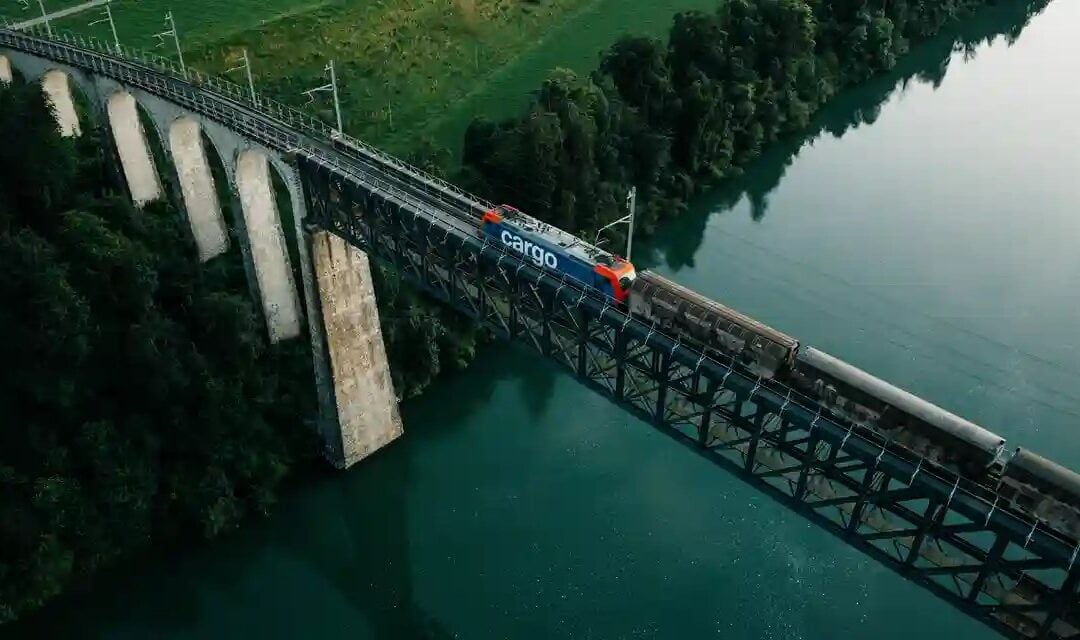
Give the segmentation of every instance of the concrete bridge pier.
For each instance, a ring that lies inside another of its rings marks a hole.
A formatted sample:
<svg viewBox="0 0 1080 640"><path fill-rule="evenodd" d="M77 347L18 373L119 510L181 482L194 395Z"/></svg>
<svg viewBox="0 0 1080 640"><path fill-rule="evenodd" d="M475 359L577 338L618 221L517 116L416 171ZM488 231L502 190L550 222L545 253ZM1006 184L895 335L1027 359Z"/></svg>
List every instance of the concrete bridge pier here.
<svg viewBox="0 0 1080 640"><path fill-rule="evenodd" d="M13 77L10 62L6 56L0 55L0 83L5 85L13 83Z"/></svg>
<svg viewBox="0 0 1080 640"><path fill-rule="evenodd" d="M72 94L68 75L62 71L56 70L51 70L42 75L42 83L43 89L51 104L62 136L67 137L77 137L81 135L81 129Z"/></svg>
<svg viewBox="0 0 1080 640"><path fill-rule="evenodd" d="M243 222L258 291L266 318L270 341L275 343L299 335L301 328L301 317L285 239L273 191L267 156L259 150L246 149L237 156L235 182L241 205Z"/></svg>
<svg viewBox="0 0 1080 640"><path fill-rule="evenodd" d="M199 255L199 259L204 262L224 252L228 245L227 233L218 196L203 143L201 128L197 121L189 117L181 117L173 122L169 130L169 147L176 170L186 212Z"/></svg>
<svg viewBox="0 0 1080 640"><path fill-rule="evenodd" d="M320 320L312 323L312 339L322 419L321 429L328 459L338 468L347 468L403 435L403 428L382 336L369 259L364 253L337 236L321 230L311 234L311 264L317 289L317 304L309 304L309 316Z"/></svg>
<svg viewBox="0 0 1080 640"><path fill-rule="evenodd" d="M109 96L106 106L109 123L132 199L136 206L141 207L160 198L163 192L155 164L139 114L138 106L133 95L125 91L118 91Z"/></svg>
<svg viewBox="0 0 1080 640"><path fill-rule="evenodd" d="M298 167L281 156L271 153L268 158L284 183L291 203L293 234L311 344L319 409L318 427L327 460L340 469L348 468L401 436L403 428L385 350L368 256L338 237L321 230L308 235L304 227L308 205Z"/></svg>

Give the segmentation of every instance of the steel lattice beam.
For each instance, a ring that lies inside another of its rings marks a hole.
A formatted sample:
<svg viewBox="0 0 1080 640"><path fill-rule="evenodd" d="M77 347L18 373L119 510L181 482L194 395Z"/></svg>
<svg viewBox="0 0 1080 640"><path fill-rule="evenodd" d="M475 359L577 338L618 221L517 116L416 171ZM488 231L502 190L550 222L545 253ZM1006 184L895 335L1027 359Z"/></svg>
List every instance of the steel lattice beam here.
<svg viewBox="0 0 1080 640"><path fill-rule="evenodd" d="M462 269L399 269L399 274L501 336L541 354L651 424L735 472L856 547L1010 637L1070 638L1080 633L1076 616L1078 571L1069 541L988 500L989 492L939 469L926 468L905 450L822 416L815 406L725 363L718 363L630 317L611 304L538 269L473 233L449 233L420 213L392 205L362 182L331 178L327 170L314 164L306 174L312 214L320 226L337 230L354 226L339 219L343 215L413 219L407 231L428 253ZM347 236L347 240L379 256L400 246L398 238ZM319 196L335 180L343 198L361 206L346 208L324 206L331 198ZM466 303L446 293L480 288L479 301ZM411 264L400 257L382 256L387 265ZM1056 581L1035 573L1054 569L1061 577ZM394 229L393 224L369 224L372 229Z"/></svg>

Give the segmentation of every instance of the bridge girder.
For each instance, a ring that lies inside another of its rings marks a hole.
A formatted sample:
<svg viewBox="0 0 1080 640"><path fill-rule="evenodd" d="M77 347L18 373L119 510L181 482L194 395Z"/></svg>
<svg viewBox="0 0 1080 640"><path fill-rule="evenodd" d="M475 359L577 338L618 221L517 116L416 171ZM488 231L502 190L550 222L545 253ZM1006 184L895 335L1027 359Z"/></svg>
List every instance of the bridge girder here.
<svg viewBox="0 0 1080 640"><path fill-rule="evenodd" d="M724 467L853 546L1007 636L1017 638L1071 638L1080 633L1080 562L1070 541L995 503L993 492L941 468L924 467L919 458L871 433L857 431L822 414L815 403L767 380L754 379L737 366L708 358L654 326L646 325L599 296L591 294L474 233L440 225L440 220L355 175L311 157L298 159L311 215L309 223L332 231L395 270L398 275L460 311L500 337L548 359L589 386L688 447Z"/></svg>

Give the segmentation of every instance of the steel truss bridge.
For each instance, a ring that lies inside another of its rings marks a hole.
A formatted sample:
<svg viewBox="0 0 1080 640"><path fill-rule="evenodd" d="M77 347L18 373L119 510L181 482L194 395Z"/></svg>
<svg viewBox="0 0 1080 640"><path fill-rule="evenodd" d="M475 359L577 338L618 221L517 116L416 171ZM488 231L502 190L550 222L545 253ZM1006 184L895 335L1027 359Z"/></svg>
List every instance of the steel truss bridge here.
<svg viewBox="0 0 1080 640"><path fill-rule="evenodd" d="M363 144L332 131L326 124L228 82L176 67L171 61L67 35L47 37L0 27L0 45L139 88L220 123L269 148L284 153L299 166L309 212L308 227L327 229L394 270L403 278L500 336L548 359L600 393L702 455L708 457L846 542L1009 638L1080 639L1080 544L1033 517L1000 504L993 490L923 461L909 451L822 412L817 403L775 383L753 378L736 365L711 358L631 316L596 293L535 266L478 235L478 216L491 205Z"/></svg>

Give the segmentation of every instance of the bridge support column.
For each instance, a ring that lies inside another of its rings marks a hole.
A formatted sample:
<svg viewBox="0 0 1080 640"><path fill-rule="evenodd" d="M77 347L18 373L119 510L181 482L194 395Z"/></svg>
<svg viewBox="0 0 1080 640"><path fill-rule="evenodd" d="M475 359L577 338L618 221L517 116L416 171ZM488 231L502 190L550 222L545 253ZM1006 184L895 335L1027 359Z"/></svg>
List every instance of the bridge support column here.
<svg viewBox="0 0 1080 640"><path fill-rule="evenodd" d="M180 118L173 123L169 130L169 146L178 177L187 215L197 247L200 260L204 262L225 252L228 246L227 234L220 204L202 140L201 128L195 120L188 118Z"/></svg>
<svg viewBox="0 0 1080 640"><path fill-rule="evenodd" d="M137 104L134 97L129 93L121 91L110 96L107 102L108 119L124 173L133 202L140 207L162 197L162 188L140 118Z"/></svg>
<svg viewBox="0 0 1080 640"><path fill-rule="evenodd" d="M237 159L235 183L239 194L245 232L256 285L267 325L269 338L273 343L298 336L301 329L299 304L286 244L274 196L267 155L259 151L250 149L240 153Z"/></svg>
<svg viewBox="0 0 1080 640"><path fill-rule="evenodd" d="M317 372L322 418L321 427L328 459L339 468L346 468L368 456L402 435L403 428L382 337L369 261L366 255L337 236L317 230L311 237L311 258L318 290L318 305L308 305L322 318L309 318L313 333L322 329L325 347L323 358L316 354ZM323 340L312 339L318 349Z"/></svg>
<svg viewBox="0 0 1080 640"><path fill-rule="evenodd" d="M46 72L42 79L42 87L52 107L62 136L67 137L77 137L81 135L81 129L74 103L68 76L63 71L54 70Z"/></svg>
<svg viewBox="0 0 1080 640"><path fill-rule="evenodd" d="M13 83L13 75L11 69L10 62L6 56L0 55L0 84L6 85Z"/></svg>

